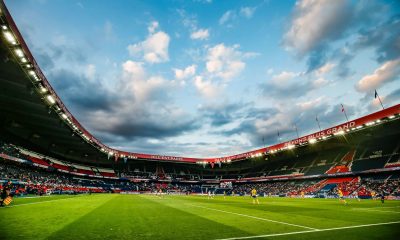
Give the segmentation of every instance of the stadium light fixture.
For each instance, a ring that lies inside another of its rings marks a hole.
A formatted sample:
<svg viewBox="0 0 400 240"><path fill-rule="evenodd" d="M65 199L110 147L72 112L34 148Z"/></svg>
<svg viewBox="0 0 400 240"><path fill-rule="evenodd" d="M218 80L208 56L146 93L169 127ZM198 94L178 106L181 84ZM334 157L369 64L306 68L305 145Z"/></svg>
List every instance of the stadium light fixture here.
<svg viewBox="0 0 400 240"><path fill-rule="evenodd" d="M311 144L314 144L318 141L314 138L311 139L310 138L308 142Z"/></svg>
<svg viewBox="0 0 400 240"><path fill-rule="evenodd" d="M394 117L396 116L392 115L387 118L391 119L396 118Z"/></svg>
<svg viewBox="0 0 400 240"><path fill-rule="evenodd" d="M294 149L295 147L295 145L288 145L287 148L290 149Z"/></svg>
<svg viewBox="0 0 400 240"><path fill-rule="evenodd" d="M342 130L334 133L335 136L339 135L343 135L346 133Z"/></svg>
<svg viewBox="0 0 400 240"><path fill-rule="evenodd" d="M16 41L12 33L8 31L4 31L4 35L7 41L10 42L10 43L15 45L16 43Z"/></svg>
<svg viewBox="0 0 400 240"><path fill-rule="evenodd" d="M48 96L46 97L49 103L51 104L55 104L56 102L54 98L50 95L46 95Z"/></svg>
<svg viewBox="0 0 400 240"><path fill-rule="evenodd" d="M3 25L2 28L3 30L7 30L7 26L5 25Z"/></svg>
<svg viewBox="0 0 400 240"><path fill-rule="evenodd" d="M67 119L67 115L63 113L62 115L61 113L61 115L63 119Z"/></svg>
<svg viewBox="0 0 400 240"><path fill-rule="evenodd" d="M23 58L24 58L24 54L22 50L18 48L19 49L15 49L15 52L18 57Z"/></svg>
<svg viewBox="0 0 400 240"><path fill-rule="evenodd" d="M26 63L27 61L28 60L24 57L22 57L21 60L22 63Z"/></svg>
<svg viewBox="0 0 400 240"><path fill-rule="evenodd" d="M374 121L366 123L366 126L370 126L375 124L375 122Z"/></svg>
<svg viewBox="0 0 400 240"><path fill-rule="evenodd" d="M40 89L41 94L42 93L46 93L48 91L45 87L41 86Z"/></svg>

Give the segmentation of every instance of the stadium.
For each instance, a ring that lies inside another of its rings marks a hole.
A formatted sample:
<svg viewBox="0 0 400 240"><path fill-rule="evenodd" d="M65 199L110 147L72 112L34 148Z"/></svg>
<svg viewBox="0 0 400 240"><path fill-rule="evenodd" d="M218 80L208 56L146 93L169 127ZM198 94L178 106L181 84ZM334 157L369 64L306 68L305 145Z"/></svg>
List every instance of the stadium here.
<svg viewBox="0 0 400 240"><path fill-rule="evenodd" d="M232 141L231 150L216 146L217 127L233 126L235 119L219 125L210 124L209 135L203 136L196 130L205 118L196 115L200 120L179 133L162 136L164 128L150 129L153 119L150 113L144 112L146 126L119 129L119 135L92 125L88 118L92 115L105 126L114 126L114 118L119 118L118 111L110 110L109 115L102 115L103 108L85 112L86 107L93 107L91 97L101 91L102 98L121 108L120 100L103 91L104 84L96 83L91 85L81 109L74 107L76 103L64 93L48 64L44 61L45 50L32 43L32 36L22 31L35 32L44 21L37 21L28 14L18 22L18 16L54 3L35 1L23 3L0 0L0 7L0 124L0 178L1 202L0 239L251 239L398 239L400 220L400 105L389 91L399 92L400 64L399 29L386 32L381 37L393 33L398 42L388 56L393 57L353 89L344 89L340 96L352 95L358 90L366 95L360 100L373 103L366 107L360 104L335 104L333 114L326 114L325 103L321 103L320 115L314 115L313 107L306 107L291 117L311 116L312 128L301 125L304 130L299 134L298 125L288 126L280 118L257 136L255 141ZM222 79L220 90L230 83L224 78L238 75L237 69L244 67L247 60L262 54L253 52L240 52L236 44L220 58L208 60L204 71ZM231 31L238 22L249 21L269 5L265 2L253 7L243 7L225 12L217 25ZM132 74L142 74L136 69L142 66L154 67L157 63L173 61L157 50L146 55L150 45L144 41L127 47L135 53L144 55ZM179 41L181 34L170 37L154 22L143 27L145 36ZM209 31L199 31L198 20L183 25L194 31L190 37L194 41L210 41ZM315 10L331 1L320 1L308 7L308 1L297 1L292 18L300 18L301 7ZM400 4L382 0L386 5L376 11L394 11L393 26L399 26ZM363 92L365 81L380 74L389 79L374 83L371 94ZM132 77L140 93L148 91L149 85L162 81L155 77L143 83ZM223 65L230 52L235 59L227 62L228 73L214 72L211 65L216 62ZM253 117L255 124L280 114L274 111ZM348 1L338 1L326 9L333 11L355 3ZM200 14L204 6L209 7L216 1L192 1ZM181 80L195 68L181 70L175 68L176 80ZM163 123L171 120L161 108L155 117ZM138 1L136 7L147 16L147 3ZM77 16L64 21L78 28L76 21L87 21ZM111 44L118 44L110 26L106 24ZM333 84L326 82L327 89L346 88L344 83ZM78 9L87 9L90 1L76 3ZM179 115L173 124L179 125L189 118ZM207 82L201 77L192 75L194 84ZM169 9L172 2L160 1L160 8ZM379 96L379 88L388 83L385 96ZM127 103L134 105L143 96L136 92L135 99ZM67 80L61 84L77 84L82 91L84 84ZM272 85L268 85L263 94L274 94ZM171 83L183 88L192 83L188 80L183 84ZM360 3L357 11L368 8L367 3ZM89 74L86 81L95 81L97 75ZM181 10L171 15L188 17ZM181 142L180 135L184 141L198 141L198 145ZM58 31L67 31L54 20ZM125 131L139 139L124 137ZM169 96L160 100L168 106ZM201 116L221 115L215 111ZM133 61L126 61L123 66L132 66ZM278 102L284 102L288 95L280 97ZM302 77L310 73L304 72L293 77ZM172 115L176 112L172 106L168 113ZM139 119L138 112L128 113ZM22 4L33 4L24 10ZM294 111L304 105L295 104ZM85 38L79 30L78 39ZM37 10L38 15L50 14ZM218 50L228 49L220 44ZM216 26L210 34L217 34ZM327 119L321 127L323 115ZM239 139L242 134L231 134ZM217 48L208 47L208 53ZM121 89L115 95L124 95ZM229 138L223 138L222 142L229 142ZM148 147L143 144L150 138ZM129 146L133 141L138 147ZM49 18L46 24L54 24ZM114 143L113 138L123 140ZM241 125L249 126L244 120ZM361 39L365 45L368 39Z"/></svg>

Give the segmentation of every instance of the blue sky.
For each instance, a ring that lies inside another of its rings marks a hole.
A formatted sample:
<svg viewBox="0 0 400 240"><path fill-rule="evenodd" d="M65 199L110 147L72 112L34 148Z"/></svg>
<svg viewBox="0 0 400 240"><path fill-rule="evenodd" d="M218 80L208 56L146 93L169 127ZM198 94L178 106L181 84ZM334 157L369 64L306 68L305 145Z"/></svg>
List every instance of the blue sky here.
<svg viewBox="0 0 400 240"><path fill-rule="evenodd" d="M376 88L385 105L390 106L400 102L400 1L349 1L343 0L255 1L178 0L130 1L85 1L37 0L15 1L5 0L6 4L35 57L48 79L70 111L96 137L111 147L137 152L198 157L222 156L243 152L296 137L295 124L301 136L319 129L315 119L317 114L323 129L345 121L339 104L344 104L349 118L356 118L377 110L381 107L373 95Z"/></svg>

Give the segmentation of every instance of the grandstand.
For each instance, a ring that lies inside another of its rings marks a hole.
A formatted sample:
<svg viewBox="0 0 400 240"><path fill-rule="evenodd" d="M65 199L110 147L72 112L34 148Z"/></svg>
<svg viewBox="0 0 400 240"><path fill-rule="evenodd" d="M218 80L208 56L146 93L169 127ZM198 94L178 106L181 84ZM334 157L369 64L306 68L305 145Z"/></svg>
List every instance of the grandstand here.
<svg viewBox="0 0 400 240"><path fill-rule="evenodd" d="M191 203L176 196L170 197L176 202L166 202L167 212L174 208L194 209L193 204L200 204L200 208L244 216L248 210L252 221L263 219L268 222L286 224L290 229L281 228L278 232L295 231L297 227L316 232L321 229L305 226L297 219L289 224L279 217L273 220L253 216L242 198L229 203L218 198L222 206L238 203L243 213L238 213L234 206L221 211L214 205L208 206L204 199L194 197L211 191L216 194L232 196L247 196L252 189L256 188L260 196L275 198L278 203L284 197L290 198L289 203L284 202L272 211L282 211L286 208L296 208L290 205L302 195L312 199L311 205L323 199L338 198L337 190L341 189L346 198L372 199L375 192L391 200L400 200L400 104L292 140L230 156L216 156L212 158L196 158L189 156L168 156L122 151L109 147L93 136L69 111L47 80L20 33L5 5L0 2L1 16L0 75L0 181L2 190L8 180L13 183L13 195L17 198L15 206L36 203L24 197L56 195L55 199L76 199L75 195L81 195L84 208L90 209L90 195L97 192L93 198L112 203L114 196L132 197L135 193L145 196L131 200L139 204L154 201L152 194L161 189L165 194L190 195ZM186 225L190 229L199 227L203 235L209 231L225 240L233 236L228 231L220 233L211 226ZM99 239L109 237L122 237L128 239L130 235L108 235L103 232L104 236L83 235ZM345 228L339 221L345 221L341 216L337 217L331 208L331 214L339 219L337 224L325 228ZM390 239L399 232L393 228L382 229ZM188 236L197 239L205 239L194 234L178 235L177 239L184 239ZM396 216L385 217L378 214L382 221L395 222ZM307 213L304 218L317 222L314 215ZM357 217L354 221L359 221L366 216L353 211ZM205 218L217 221L218 217L208 213ZM393 201L389 207L398 210L399 204ZM133 235L139 238L148 239L154 236ZM223 224L230 226L235 224L227 219ZM115 214L103 209L101 214ZM127 200L120 200L121 205L127 205ZM175 235L162 235L173 240ZM16 238L7 232L7 239ZM296 205L298 209L312 207ZM125 211L137 211L128 206ZM193 231L182 228L177 232ZM262 232L254 229L251 235ZM177 218L185 223L185 217ZM156 221L149 224L162 224ZM372 208L376 205L364 205ZM198 214L195 210L189 214ZM60 234L52 237L65 236ZM23 230L24 234L30 231Z"/></svg>

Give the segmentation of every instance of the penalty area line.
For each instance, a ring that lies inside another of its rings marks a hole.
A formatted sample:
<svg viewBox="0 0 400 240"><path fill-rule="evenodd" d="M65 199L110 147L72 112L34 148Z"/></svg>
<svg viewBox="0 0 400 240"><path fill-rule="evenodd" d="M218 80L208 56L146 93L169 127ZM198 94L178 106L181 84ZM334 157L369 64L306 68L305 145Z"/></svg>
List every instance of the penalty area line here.
<svg viewBox="0 0 400 240"><path fill-rule="evenodd" d="M303 231L291 232L283 233L271 234L259 235L240 237L233 237L229 238L215 239L218 240L234 240L249 239L260 238L271 237L280 236L295 235L299 234L312 233L330 231L359 228L374 226L397 224L399 225L400 221L396 221L394 222L390 222L378 223L370 224L358 225L342 227L331 228L323 229L307 230Z"/></svg>
<svg viewBox="0 0 400 240"><path fill-rule="evenodd" d="M279 221L265 218L258 217L250 215L243 214L239 213L222 210L218 209L195 205L189 204L188 205L199 208L221 212L229 214L231 214L246 217L264 221L276 223L286 225L302 228L313 230L318 230L318 229L305 226L284 222Z"/></svg>

